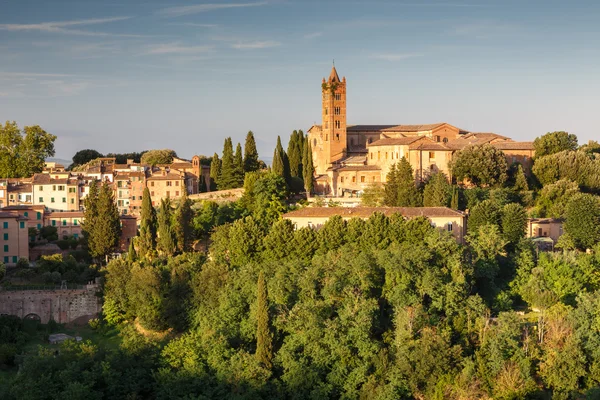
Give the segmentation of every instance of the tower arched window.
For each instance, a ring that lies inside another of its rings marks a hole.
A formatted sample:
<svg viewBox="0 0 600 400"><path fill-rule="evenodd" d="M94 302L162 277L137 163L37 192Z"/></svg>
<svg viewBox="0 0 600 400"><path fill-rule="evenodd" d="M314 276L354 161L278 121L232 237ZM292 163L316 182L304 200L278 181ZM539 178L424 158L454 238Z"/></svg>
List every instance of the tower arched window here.
<svg viewBox="0 0 600 400"><path fill-rule="evenodd" d="M328 115L328 109L326 106L325 111L325 115Z"/></svg>
<svg viewBox="0 0 600 400"><path fill-rule="evenodd" d="M317 139L313 139L313 147L316 147L317 145Z"/></svg>

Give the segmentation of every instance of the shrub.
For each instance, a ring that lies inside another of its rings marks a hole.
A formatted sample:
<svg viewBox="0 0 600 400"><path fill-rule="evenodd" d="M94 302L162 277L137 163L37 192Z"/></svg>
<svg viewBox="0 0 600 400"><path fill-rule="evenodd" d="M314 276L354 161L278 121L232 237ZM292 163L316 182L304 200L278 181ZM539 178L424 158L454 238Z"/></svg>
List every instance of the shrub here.
<svg viewBox="0 0 600 400"><path fill-rule="evenodd" d="M28 268L30 265L29 260L25 258L20 258L17 263L16 266L20 268Z"/></svg>

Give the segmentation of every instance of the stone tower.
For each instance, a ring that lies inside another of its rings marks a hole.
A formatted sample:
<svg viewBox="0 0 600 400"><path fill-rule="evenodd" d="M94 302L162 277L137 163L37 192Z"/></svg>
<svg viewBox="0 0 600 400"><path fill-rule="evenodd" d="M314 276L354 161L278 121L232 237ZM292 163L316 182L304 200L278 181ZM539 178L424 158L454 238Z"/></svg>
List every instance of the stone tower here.
<svg viewBox="0 0 600 400"><path fill-rule="evenodd" d="M346 119L346 78L340 79L334 65L328 79L322 79L322 134L323 148L327 164L337 161L345 157L347 148Z"/></svg>

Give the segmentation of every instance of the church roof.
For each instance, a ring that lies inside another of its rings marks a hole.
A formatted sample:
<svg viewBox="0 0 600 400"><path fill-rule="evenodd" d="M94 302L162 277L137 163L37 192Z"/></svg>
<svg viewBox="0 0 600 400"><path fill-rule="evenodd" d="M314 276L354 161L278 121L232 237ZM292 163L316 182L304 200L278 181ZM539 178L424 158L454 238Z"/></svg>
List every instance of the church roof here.
<svg viewBox="0 0 600 400"><path fill-rule="evenodd" d="M491 145L500 150L534 150L534 147L533 142L522 142L508 141L505 141L501 142L491 143Z"/></svg>
<svg viewBox="0 0 600 400"><path fill-rule="evenodd" d="M383 129L383 131L388 132L416 132L429 131L437 128L447 123L437 123L433 124L411 125L398 125Z"/></svg>
<svg viewBox="0 0 600 400"><path fill-rule="evenodd" d="M378 146L404 145L409 145L423 138L424 137L418 136L410 136L412 137L390 138L386 138L378 140L368 145L369 147Z"/></svg>
<svg viewBox="0 0 600 400"><path fill-rule="evenodd" d="M340 79L336 69L335 66L332 66L332 69L329 77L329 81L332 82L340 82Z"/></svg>

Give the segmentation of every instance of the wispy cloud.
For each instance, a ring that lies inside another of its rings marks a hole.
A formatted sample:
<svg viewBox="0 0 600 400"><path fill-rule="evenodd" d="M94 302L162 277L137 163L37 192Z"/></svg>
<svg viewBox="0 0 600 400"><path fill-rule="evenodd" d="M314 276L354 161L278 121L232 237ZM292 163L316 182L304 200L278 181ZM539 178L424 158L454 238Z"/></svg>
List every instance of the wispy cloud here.
<svg viewBox="0 0 600 400"><path fill-rule="evenodd" d="M315 32L308 34L304 35L304 38L307 39L313 39L322 36L323 33L321 32Z"/></svg>
<svg viewBox="0 0 600 400"><path fill-rule="evenodd" d="M203 45L191 46L183 45L179 43L167 43L165 44L161 44L149 46L143 54L150 55L178 54L194 54L205 53L210 51L214 48L213 46Z"/></svg>
<svg viewBox="0 0 600 400"><path fill-rule="evenodd" d="M237 49L243 50L260 49L275 47L282 45L280 42L268 40L269 41L259 41L243 42L239 42L231 45L232 48Z"/></svg>
<svg viewBox="0 0 600 400"><path fill-rule="evenodd" d="M387 61L399 61L416 57L418 57L422 56L422 54L414 53L381 53L379 54L374 54L370 56L370 58L375 59L377 59Z"/></svg>
<svg viewBox="0 0 600 400"><path fill-rule="evenodd" d="M218 24L197 23L188 22L184 23L172 23L168 25L177 26L197 27L204 28L215 28L219 26Z"/></svg>
<svg viewBox="0 0 600 400"><path fill-rule="evenodd" d="M254 7L267 5L268 1L259 1L261 2L241 3L215 3L170 7L162 9L156 12L157 15L169 17L177 17L192 14L214 11L214 10L235 8Z"/></svg>
<svg viewBox="0 0 600 400"><path fill-rule="evenodd" d="M17 32L20 31L34 31L50 33L57 33L78 35L87 36L108 36L131 37L140 37L143 35L124 34L104 32L87 31L78 29L70 29L70 27L77 26L95 25L99 24L110 23L129 19L132 17L126 16L118 16L118 17L86 19L66 21L48 22L29 24L0 24L0 30Z"/></svg>

